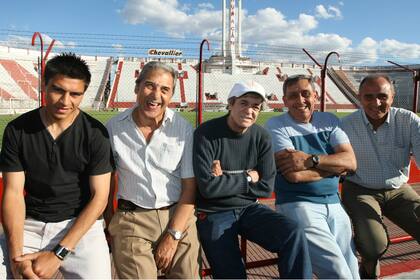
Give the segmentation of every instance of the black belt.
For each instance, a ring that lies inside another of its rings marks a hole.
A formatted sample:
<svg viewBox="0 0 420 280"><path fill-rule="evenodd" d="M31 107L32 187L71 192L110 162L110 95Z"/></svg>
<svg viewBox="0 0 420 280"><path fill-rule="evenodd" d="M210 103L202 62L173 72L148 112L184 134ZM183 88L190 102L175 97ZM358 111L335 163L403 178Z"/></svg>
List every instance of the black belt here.
<svg viewBox="0 0 420 280"><path fill-rule="evenodd" d="M135 211L154 210L167 210L169 209L176 204L177 203L175 203L171 205L159 208L150 209L141 207L137 205L130 201L123 199L118 199L118 209L124 211Z"/></svg>

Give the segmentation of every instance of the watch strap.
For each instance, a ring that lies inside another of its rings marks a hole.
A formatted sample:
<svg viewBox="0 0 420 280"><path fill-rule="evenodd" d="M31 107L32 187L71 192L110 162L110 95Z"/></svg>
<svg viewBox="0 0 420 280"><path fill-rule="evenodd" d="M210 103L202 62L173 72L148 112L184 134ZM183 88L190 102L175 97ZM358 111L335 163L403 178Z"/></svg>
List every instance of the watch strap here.
<svg viewBox="0 0 420 280"><path fill-rule="evenodd" d="M56 256L61 260L64 260L70 253L71 255L71 250L65 247L60 245L61 244L57 244L52 251L53 251Z"/></svg>
<svg viewBox="0 0 420 280"><path fill-rule="evenodd" d="M312 164L313 162L313 167L315 167L319 164L320 160L319 156L314 154L314 155L311 156Z"/></svg>
<svg viewBox="0 0 420 280"><path fill-rule="evenodd" d="M180 231L175 230L170 228L168 228L167 231L175 240L179 240L183 238L184 234Z"/></svg>

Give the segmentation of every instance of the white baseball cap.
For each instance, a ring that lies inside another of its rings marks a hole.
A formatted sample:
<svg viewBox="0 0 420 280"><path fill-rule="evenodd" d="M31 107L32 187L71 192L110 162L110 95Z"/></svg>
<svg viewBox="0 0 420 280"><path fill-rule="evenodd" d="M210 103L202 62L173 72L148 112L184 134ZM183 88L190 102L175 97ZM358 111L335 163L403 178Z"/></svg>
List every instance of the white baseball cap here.
<svg viewBox="0 0 420 280"><path fill-rule="evenodd" d="M240 97L245 94L250 93L255 93L262 97L264 102L265 100L266 102L266 95L264 87L258 83L252 80L247 80L249 81L243 81L236 83L235 83L230 92L228 98L228 100L233 97Z"/></svg>

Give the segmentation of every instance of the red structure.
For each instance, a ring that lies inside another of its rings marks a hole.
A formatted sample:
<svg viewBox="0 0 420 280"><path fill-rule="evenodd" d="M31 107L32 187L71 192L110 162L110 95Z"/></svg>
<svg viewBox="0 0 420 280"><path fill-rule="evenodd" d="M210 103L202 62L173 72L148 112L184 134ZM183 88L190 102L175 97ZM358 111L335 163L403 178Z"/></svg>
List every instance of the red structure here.
<svg viewBox="0 0 420 280"><path fill-rule="evenodd" d="M210 44L207 39L205 39L201 42L200 46L199 65L198 85L198 91L197 110L196 127L202 123L203 100L203 86L202 82L203 78L202 59L202 56L204 43L207 43L207 47L209 51L210 49Z"/></svg>
<svg viewBox="0 0 420 280"><path fill-rule="evenodd" d="M35 39L38 37L40 41L40 62L41 66L40 79L39 78L40 84L40 97L41 105L45 105L45 91L44 84L43 79L44 81L45 61L46 61L51 50L55 42L54 38L50 44L45 54L45 58L44 56L43 47L44 49L43 42L43 41L41 33L37 32L35 32L32 37L32 46L36 45L35 44Z"/></svg>

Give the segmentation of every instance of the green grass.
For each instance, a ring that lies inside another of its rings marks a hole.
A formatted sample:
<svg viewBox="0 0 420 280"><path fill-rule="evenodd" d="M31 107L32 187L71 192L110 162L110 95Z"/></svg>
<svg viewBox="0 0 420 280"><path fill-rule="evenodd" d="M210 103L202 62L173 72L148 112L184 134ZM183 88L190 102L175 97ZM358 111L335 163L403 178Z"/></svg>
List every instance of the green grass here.
<svg viewBox="0 0 420 280"><path fill-rule="evenodd" d="M112 117L120 112L107 111L107 112L103 111L99 112L95 111L87 111L88 115L89 114L103 123L105 123ZM2 142L3 136L3 132L8 122L9 122L19 115L0 115L0 148ZM258 118L257 123L263 126L269 118L283 113L275 112L261 112ZM203 122L226 114L226 112L203 112ZM195 127L196 116L196 112L180 112L181 115L186 119ZM345 116L350 113L333 113L340 118Z"/></svg>
<svg viewBox="0 0 420 280"><path fill-rule="evenodd" d="M109 111L105 112L89 111L87 113L89 114L103 123L105 123L114 116L120 112L115 112ZM3 138L3 133L7 123L19 116L20 115L0 115L0 146ZM257 123L263 126L267 120L272 117L283 113L273 112L261 112L258 118ZM226 112L203 112L203 122L226 114ZM181 112L180 114L186 119L195 127L196 116L196 112ZM341 117L349 113L336 113L337 116Z"/></svg>

